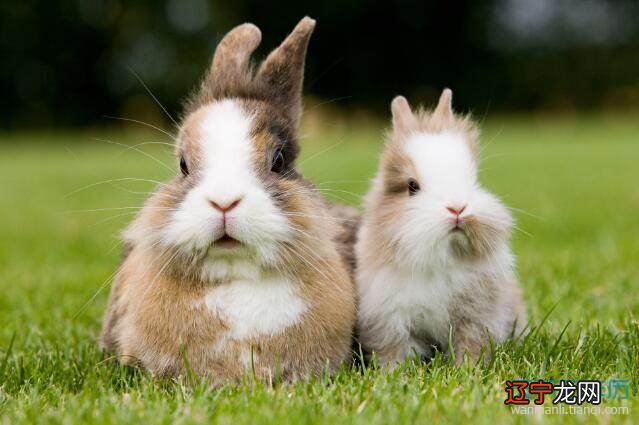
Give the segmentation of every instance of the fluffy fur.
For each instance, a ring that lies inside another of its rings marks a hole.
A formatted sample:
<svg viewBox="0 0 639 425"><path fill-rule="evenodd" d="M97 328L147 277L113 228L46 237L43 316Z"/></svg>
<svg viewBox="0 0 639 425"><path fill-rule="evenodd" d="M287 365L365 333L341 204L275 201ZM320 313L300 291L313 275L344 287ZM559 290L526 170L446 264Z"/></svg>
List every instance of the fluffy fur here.
<svg viewBox="0 0 639 425"><path fill-rule="evenodd" d="M349 356L352 331L355 324L355 291L346 260L339 255L343 230L337 223L324 198L294 169L298 148L297 136L306 48L315 23L306 17L254 72L249 65L249 57L261 40L260 30L252 24L241 25L226 35L217 48L211 67L198 93L189 100L175 149L182 173L160 188L148 199L139 215L124 233L128 251L114 281L101 339L103 346L116 352L124 363L138 362L155 374L175 376L183 373L187 363L193 371L217 383L237 381L248 372L266 380L278 376L289 380L333 369Z"/></svg>
<svg viewBox="0 0 639 425"><path fill-rule="evenodd" d="M359 337L364 347L373 352L382 363L398 362L413 354L429 358L435 349L454 352L459 361L465 351L475 359L489 340L500 342L523 329L526 318L514 269L514 259L508 244L513 220L509 212L496 197L484 190L477 181L478 153L477 144L478 132L469 118L455 115L451 108L451 91L445 89L435 110L413 113L405 98L399 96L392 102L393 128L381 157L380 167L366 200L365 210L355 249L357 265L356 278L359 294ZM448 347L452 336L453 347Z"/></svg>

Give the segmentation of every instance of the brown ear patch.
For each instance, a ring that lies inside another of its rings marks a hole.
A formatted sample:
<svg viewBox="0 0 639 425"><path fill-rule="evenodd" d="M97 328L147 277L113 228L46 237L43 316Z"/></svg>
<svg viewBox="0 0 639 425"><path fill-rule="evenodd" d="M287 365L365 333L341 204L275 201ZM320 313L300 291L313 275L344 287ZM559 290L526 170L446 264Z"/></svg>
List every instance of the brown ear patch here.
<svg viewBox="0 0 639 425"><path fill-rule="evenodd" d="M195 133L192 123L198 123L194 118L204 106L222 99L232 99L238 102L255 117L253 136L261 145L269 138L281 143L286 161L291 169L298 152L297 135L300 117L305 58L309 40L315 26L315 21L306 16L299 22L291 33L277 48L273 50L254 73L250 63L250 56L261 40L261 31L254 24L243 24L230 31L218 45L209 71L205 77L199 91L186 102L182 134L186 136Z"/></svg>
<svg viewBox="0 0 639 425"><path fill-rule="evenodd" d="M285 85L296 84L303 75L303 71L308 43L315 26L315 21L309 17L305 17L299 22L291 33L277 48L270 53L260 66L257 72L256 79L268 85ZM281 81L282 79L292 77L292 81Z"/></svg>
<svg viewBox="0 0 639 425"><path fill-rule="evenodd" d="M221 40L216 49L210 66L202 81L199 89L186 100L184 114L188 116L202 106L224 97L252 97L252 84L253 74L250 64L251 55L261 41L261 32L258 27L250 23L245 23L234 28Z"/></svg>
<svg viewBox="0 0 639 425"><path fill-rule="evenodd" d="M305 61L308 44L315 25L315 20L305 16L297 25L290 35L284 40L280 46L270 53L260 66L257 72L254 83L257 89L274 102L281 108L288 109L287 114L290 119L297 121L301 108L301 95L304 76ZM297 125L296 121L292 124Z"/></svg>
<svg viewBox="0 0 639 425"><path fill-rule="evenodd" d="M211 66L211 77L216 77L208 83L212 85L223 85L231 83L239 77L245 76L248 77L250 73L248 68L251 54L257 47L261 40L261 32L258 27L250 23L246 23L236 27L226 35L217 47Z"/></svg>
<svg viewBox="0 0 639 425"><path fill-rule="evenodd" d="M296 125L299 118L306 52L309 40L315 25L315 20L305 16L296 26L290 35L275 49L267 57L262 63L255 74L250 64L250 56L261 41L261 32L254 24L243 24L230 31L218 45L211 66L202 83L199 91L186 102L185 113L189 114L208 103L225 98L237 98L261 100L269 102L286 114L289 121Z"/></svg>

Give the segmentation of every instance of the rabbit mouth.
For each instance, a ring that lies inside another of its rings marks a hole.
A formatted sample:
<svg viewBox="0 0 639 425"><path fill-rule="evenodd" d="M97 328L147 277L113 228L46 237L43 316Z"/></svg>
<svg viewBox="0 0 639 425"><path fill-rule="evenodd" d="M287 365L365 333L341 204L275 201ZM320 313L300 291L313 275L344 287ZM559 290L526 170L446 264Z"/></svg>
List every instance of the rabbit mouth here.
<svg viewBox="0 0 639 425"><path fill-rule="evenodd" d="M464 238L469 236L467 232L467 227L465 223L463 222L457 222L452 225L449 231L449 235L454 239L464 239Z"/></svg>
<svg viewBox="0 0 639 425"><path fill-rule="evenodd" d="M236 239L225 233L222 237L218 238L214 243L214 246L224 249L233 249L240 246L241 242Z"/></svg>
<svg viewBox="0 0 639 425"><path fill-rule="evenodd" d="M451 243L460 242L465 242L469 237L467 230L460 226L452 228L449 232Z"/></svg>

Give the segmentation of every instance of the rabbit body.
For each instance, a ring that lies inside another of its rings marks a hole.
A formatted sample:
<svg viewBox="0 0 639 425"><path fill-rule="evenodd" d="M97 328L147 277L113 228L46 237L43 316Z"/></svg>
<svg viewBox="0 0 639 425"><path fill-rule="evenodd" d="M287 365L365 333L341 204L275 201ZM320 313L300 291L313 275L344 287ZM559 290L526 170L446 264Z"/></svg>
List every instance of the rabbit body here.
<svg viewBox="0 0 639 425"><path fill-rule="evenodd" d="M124 235L128 251L114 281L101 338L102 346L117 353L122 362L139 363L156 375L177 376L190 370L217 383L236 381L249 374L261 379L295 379L334 370L349 357L351 340L356 318L355 307L356 293L349 270L348 259L340 255L344 230L337 222L329 204L295 168L305 53L315 21L305 17L287 38L254 71L249 62L250 53L258 46L262 34L252 23L236 27L219 43L209 72L187 106L176 143L176 154L181 173L155 191Z"/></svg>
<svg viewBox="0 0 639 425"><path fill-rule="evenodd" d="M450 90L445 90L435 111L413 113L404 97L397 97L392 104L393 128L381 157L380 168L368 195L355 249L357 266L356 275L359 296L358 331L361 343L367 351L372 351L381 363L396 363L412 355L431 357L436 349L454 354L459 362L466 351L475 360L489 341L502 342L511 335L520 333L525 323L525 313L514 269L514 259L508 243L512 225L511 215L498 199L480 186L476 178L478 162L477 130L468 117L457 116L452 112Z"/></svg>

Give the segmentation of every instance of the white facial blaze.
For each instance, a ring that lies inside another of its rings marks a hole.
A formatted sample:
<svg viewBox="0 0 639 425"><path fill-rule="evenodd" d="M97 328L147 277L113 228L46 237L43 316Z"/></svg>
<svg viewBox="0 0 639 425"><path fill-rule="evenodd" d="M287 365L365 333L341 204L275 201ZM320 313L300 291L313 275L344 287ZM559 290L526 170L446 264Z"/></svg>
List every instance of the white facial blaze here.
<svg viewBox="0 0 639 425"><path fill-rule="evenodd" d="M203 277L210 279L229 277L229 273L244 278L254 274L253 270L243 273L238 268L238 256L242 256L244 262L252 251L259 263L271 263L275 261L277 243L288 238L290 230L286 219L275 206L254 169L254 143L251 138L252 117L234 100L223 100L207 106L202 119L198 124L199 144L202 155L197 184L191 189L172 216L171 221L164 233L165 243L177 245L184 251L209 249L216 239L226 234L242 242L245 246L230 252L225 252L214 247L210 249L208 256L210 260L203 271ZM214 207L213 203L223 207L239 200L236 207L224 214Z"/></svg>
<svg viewBox="0 0 639 425"><path fill-rule="evenodd" d="M473 159L472 154L462 134L444 132L436 134L418 133L406 140L405 149L418 173L417 178L423 190L427 191L430 198L439 201L442 207L451 206L462 206L467 204L473 189L476 184L476 165Z"/></svg>
<svg viewBox="0 0 639 425"><path fill-rule="evenodd" d="M243 198L248 192L257 190L260 185L253 173L251 161L253 151L250 133L252 117L248 116L233 100L225 100L209 106L205 118L200 124L201 145L204 153L202 180L198 186L203 196L221 205L227 205L235 200Z"/></svg>

